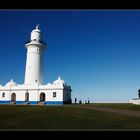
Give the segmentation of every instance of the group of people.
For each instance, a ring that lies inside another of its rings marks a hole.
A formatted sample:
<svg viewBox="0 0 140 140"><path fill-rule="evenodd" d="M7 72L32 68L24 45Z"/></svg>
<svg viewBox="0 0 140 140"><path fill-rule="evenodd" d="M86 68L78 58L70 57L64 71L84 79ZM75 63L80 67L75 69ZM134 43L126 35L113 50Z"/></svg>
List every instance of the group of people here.
<svg viewBox="0 0 140 140"><path fill-rule="evenodd" d="M90 104L90 100L88 98L87 102L85 99L85 104ZM75 104L77 104L77 98L75 98ZM79 104L82 104L81 98L79 101Z"/></svg>

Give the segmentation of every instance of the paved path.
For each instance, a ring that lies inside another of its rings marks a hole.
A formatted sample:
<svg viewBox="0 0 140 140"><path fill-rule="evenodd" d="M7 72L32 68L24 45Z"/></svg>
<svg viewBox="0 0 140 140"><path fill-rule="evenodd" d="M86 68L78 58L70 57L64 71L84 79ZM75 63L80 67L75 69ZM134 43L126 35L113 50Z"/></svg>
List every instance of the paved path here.
<svg viewBox="0 0 140 140"><path fill-rule="evenodd" d="M96 107L92 106L94 107L79 106L74 106L76 107L86 109L94 110L101 111L110 112L118 114L127 115L129 116L140 117L140 111L138 110L132 110L118 109L114 109L105 107L101 108L103 107Z"/></svg>

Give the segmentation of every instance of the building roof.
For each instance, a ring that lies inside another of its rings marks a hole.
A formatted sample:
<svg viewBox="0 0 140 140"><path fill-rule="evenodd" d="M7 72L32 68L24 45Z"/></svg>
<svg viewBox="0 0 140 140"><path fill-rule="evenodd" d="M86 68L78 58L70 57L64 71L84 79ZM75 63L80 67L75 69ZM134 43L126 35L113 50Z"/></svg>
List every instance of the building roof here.
<svg viewBox="0 0 140 140"><path fill-rule="evenodd" d="M53 84L61 84L65 86L67 85L65 81L61 79L60 75L58 78L58 79L53 82Z"/></svg>
<svg viewBox="0 0 140 140"><path fill-rule="evenodd" d="M16 86L17 85L13 80L12 78L11 81L7 83L6 84L5 86L7 87L12 86Z"/></svg>

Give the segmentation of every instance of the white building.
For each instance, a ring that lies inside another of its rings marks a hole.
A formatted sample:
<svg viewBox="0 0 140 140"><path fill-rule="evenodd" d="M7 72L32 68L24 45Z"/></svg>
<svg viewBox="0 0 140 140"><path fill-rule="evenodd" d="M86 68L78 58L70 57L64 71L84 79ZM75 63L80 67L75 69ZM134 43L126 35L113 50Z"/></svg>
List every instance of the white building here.
<svg viewBox="0 0 140 140"><path fill-rule="evenodd" d="M20 85L16 83L12 80L9 82L4 86L0 85L0 104L32 104L51 105L61 105L67 103L71 103L71 86L68 86L65 81L63 81L60 77L51 84L51 83L45 84L43 86L43 59L44 51L47 47L45 43L42 41L41 32L38 27L37 25L35 29L31 32L31 36L30 40L25 46L27 49L26 70L25 68L25 79L24 84Z"/></svg>
<svg viewBox="0 0 140 140"><path fill-rule="evenodd" d="M135 105L140 105L140 99L131 99L127 101L129 102L127 103L137 104Z"/></svg>

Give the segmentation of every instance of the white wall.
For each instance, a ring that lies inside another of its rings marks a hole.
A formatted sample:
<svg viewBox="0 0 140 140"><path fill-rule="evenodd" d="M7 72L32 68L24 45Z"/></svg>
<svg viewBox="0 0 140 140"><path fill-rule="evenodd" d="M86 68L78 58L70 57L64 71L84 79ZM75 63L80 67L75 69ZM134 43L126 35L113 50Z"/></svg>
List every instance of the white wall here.
<svg viewBox="0 0 140 140"><path fill-rule="evenodd" d="M64 90L63 93L64 93L63 96L63 100L66 102L70 100L71 98L71 91L67 90Z"/></svg>
<svg viewBox="0 0 140 140"><path fill-rule="evenodd" d="M136 100L129 100L128 103L132 103L135 104L140 105L140 100L138 99Z"/></svg>
<svg viewBox="0 0 140 140"><path fill-rule="evenodd" d="M42 75L43 71L42 73L43 61L42 63L43 59L43 49L39 48L42 46L34 45L36 44L28 46L27 51L26 67L25 76L25 84L42 84L43 80L42 82L43 79L41 78L43 77Z"/></svg>
<svg viewBox="0 0 140 140"><path fill-rule="evenodd" d="M11 91L0 91L0 101L3 100L1 101L5 101L9 100L10 96L9 98L10 92ZM2 93L5 93L5 97L2 97Z"/></svg>
<svg viewBox="0 0 140 140"><path fill-rule="evenodd" d="M29 101L40 101L40 94L43 93L45 94L45 100L46 102L53 101L62 101L66 102L70 100L71 98L71 91L67 89L61 85L50 85L46 84L48 85L20 85L8 87L4 86L6 87L1 87L0 90L0 101L11 101L11 97L12 93L15 93L16 95L16 101L25 101L25 96L27 91L29 94ZM56 97L53 97L53 92L56 92ZM5 93L5 97L2 97L2 93L4 92Z"/></svg>
<svg viewBox="0 0 140 140"><path fill-rule="evenodd" d="M50 90L38 90L28 89L29 97L29 101L40 101L40 95L41 93L45 93L45 100L48 101L63 101L63 90L56 90L58 89ZM11 99L12 92L13 93L17 94L16 95L16 101L25 101L25 95L27 91L26 90L22 90L22 89L20 90L13 90L9 91L11 90L7 91L0 91L0 101L12 100ZM56 97L53 97L53 92L56 92ZM5 93L5 97L2 97L2 93L4 92Z"/></svg>

